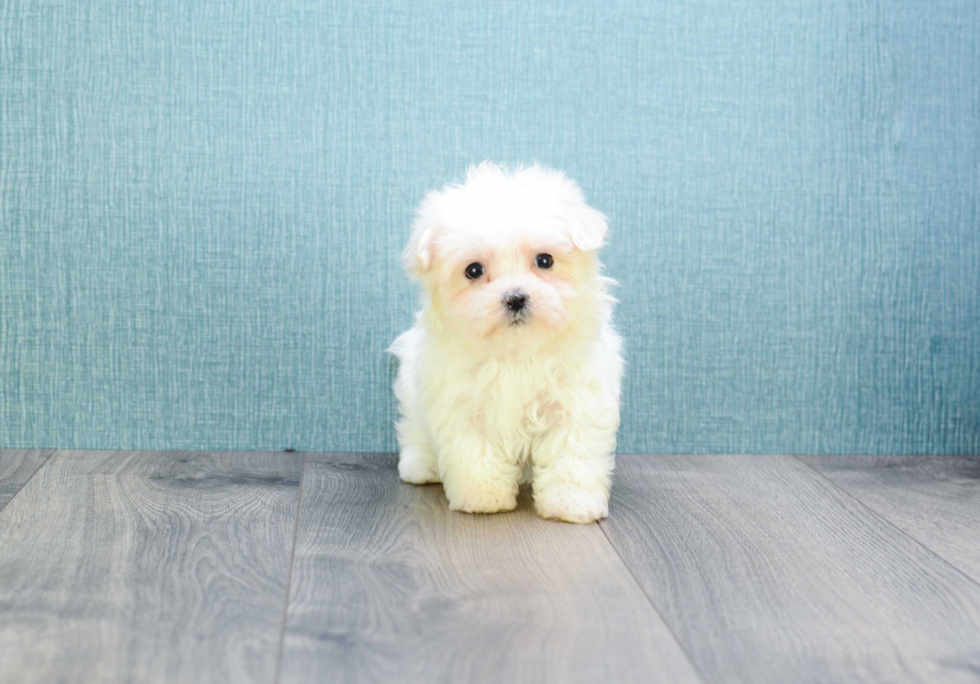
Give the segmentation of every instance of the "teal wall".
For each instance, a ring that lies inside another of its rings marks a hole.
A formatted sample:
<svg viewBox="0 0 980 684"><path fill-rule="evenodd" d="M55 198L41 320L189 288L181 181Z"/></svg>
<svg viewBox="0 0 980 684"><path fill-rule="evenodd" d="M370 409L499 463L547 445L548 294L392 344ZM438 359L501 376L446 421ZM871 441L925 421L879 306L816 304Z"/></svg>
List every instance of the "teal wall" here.
<svg viewBox="0 0 980 684"><path fill-rule="evenodd" d="M413 293L396 260L421 194L479 160L538 161L567 170L612 222L606 270L622 283L617 319L629 345L621 452L980 452L980 11L976 0L571 2L504 0L448 4L412 0L332 2L248 0L72 1L6 0L0 4L0 447L393 450L391 366L382 349L410 323Z"/></svg>

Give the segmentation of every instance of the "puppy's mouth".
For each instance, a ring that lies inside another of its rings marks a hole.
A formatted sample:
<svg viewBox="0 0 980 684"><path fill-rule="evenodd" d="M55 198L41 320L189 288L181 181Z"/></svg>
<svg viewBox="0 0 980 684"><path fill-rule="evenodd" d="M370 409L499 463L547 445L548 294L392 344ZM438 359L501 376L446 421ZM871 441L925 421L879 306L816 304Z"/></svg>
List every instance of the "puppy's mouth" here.
<svg viewBox="0 0 980 684"><path fill-rule="evenodd" d="M508 327L518 327L530 324L532 316L529 308L524 308L518 311L507 310L505 313L506 322Z"/></svg>

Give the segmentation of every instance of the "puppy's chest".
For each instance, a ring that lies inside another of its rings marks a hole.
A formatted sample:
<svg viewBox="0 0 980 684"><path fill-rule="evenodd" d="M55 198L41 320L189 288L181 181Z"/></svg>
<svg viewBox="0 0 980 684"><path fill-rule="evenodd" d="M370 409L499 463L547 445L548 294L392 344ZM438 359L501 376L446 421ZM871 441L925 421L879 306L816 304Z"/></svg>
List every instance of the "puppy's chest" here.
<svg viewBox="0 0 980 684"><path fill-rule="evenodd" d="M495 372L482 374L484 382L476 385L467 403L474 419L490 433L498 430L510 433L515 430L531 434L546 430L564 416L564 409L561 399L562 389L567 388L570 380L562 370L543 365L538 366L530 365L499 366Z"/></svg>

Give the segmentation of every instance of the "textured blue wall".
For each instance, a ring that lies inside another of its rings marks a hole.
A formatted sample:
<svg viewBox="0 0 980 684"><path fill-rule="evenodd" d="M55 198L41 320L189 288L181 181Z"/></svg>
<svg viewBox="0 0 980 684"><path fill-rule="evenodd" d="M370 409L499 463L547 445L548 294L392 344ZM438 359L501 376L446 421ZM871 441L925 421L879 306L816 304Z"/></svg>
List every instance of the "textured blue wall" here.
<svg viewBox="0 0 980 684"><path fill-rule="evenodd" d="M535 160L567 170L612 222L607 271L623 283L618 321L627 339L629 363L621 452L977 452L980 444L980 16L976 0L934 2L869 0L550 3L512 0L448 4L403 0L338 3L286 0L119 2L10 0L0 3L0 446L392 450L391 367L382 350L409 323L414 294L396 265L414 207L426 189L457 176L470 162Z"/></svg>

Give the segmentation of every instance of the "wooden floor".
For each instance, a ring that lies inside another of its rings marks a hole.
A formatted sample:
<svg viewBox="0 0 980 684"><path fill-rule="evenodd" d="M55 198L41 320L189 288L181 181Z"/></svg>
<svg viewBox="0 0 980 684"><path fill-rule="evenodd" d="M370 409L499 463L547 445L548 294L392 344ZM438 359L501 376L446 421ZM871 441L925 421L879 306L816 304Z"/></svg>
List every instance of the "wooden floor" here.
<svg viewBox="0 0 980 684"><path fill-rule="evenodd" d="M519 682L690 683L773 682L980 682L980 457L620 456L609 518L599 525L577 526L538 519L525 493L516 513L480 517L449 512L440 486L416 487L399 483L392 455L253 453L0 451L0 684L134 682Z"/></svg>

